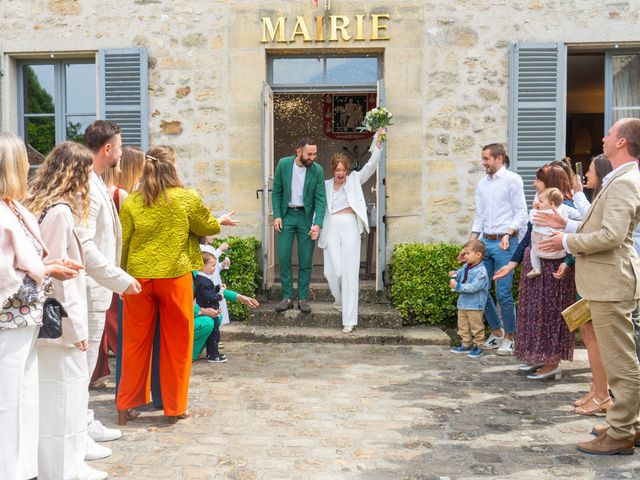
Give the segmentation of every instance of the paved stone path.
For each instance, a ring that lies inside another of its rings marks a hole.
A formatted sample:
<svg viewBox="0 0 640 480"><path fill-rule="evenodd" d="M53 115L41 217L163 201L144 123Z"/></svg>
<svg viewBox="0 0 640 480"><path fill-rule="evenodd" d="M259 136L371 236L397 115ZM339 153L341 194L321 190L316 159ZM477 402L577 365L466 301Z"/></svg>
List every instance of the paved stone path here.
<svg viewBox="0 0 640 480"><path fill-rule="evenodd" d="M516 374L517 360L489 354L477 360L448 353L448 347L311 344L271 344L226 342L227 364L209 364L201 360L193 364L190 398L194 418L168 427L159 412L145 410L140 418L124 427L123 438L110 444L114 452L110 458L91 463L110 472L110 479L313 480L421 480L444 479L611 479L640 478L640 448L630 457L592 457L579 454L574 447L575 442L591 438L588 431L603 420L573 415L569 402L588 388L589 375L584 351L576 352L577 361L566 365L562 382L534 383ZM111 388L100 393L92 392L91 406L108 426L116 424Z"/></svg>

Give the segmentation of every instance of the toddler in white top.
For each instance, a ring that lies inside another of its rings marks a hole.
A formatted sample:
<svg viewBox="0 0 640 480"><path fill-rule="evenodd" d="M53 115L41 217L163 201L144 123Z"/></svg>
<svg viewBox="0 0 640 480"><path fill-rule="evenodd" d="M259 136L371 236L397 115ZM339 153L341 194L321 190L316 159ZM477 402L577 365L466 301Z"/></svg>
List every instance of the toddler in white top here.
<svg viewBox="0 0 640 480"><path fill-rule="evenodd" d="M541 240L548 238L554 234L553 229L549 227L537 225L534 221L534 215L540 212L546 212L553 213L552 206L565 219L574 217L573 208L563 203L564 197L560 190L556 188L547 188L538 194L538 198L537 202L534 201L533 207L530 211L529 215L529 219L533 226L531 236L530 258L532 266L532 270L526 274L527 278L534 278L541 275L541 258L548 259L557 259L565 257L568 253L563 249L557 251L549 252L541 251L539 247Z"/></svg>

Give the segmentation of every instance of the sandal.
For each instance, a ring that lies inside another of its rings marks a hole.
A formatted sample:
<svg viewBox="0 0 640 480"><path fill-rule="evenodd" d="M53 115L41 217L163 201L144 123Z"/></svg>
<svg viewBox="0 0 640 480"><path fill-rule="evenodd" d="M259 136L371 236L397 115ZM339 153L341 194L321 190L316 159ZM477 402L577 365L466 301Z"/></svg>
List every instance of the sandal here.
<svg viewBox="0 0 640 480"><path fill-rule="evenodd" d="M581 407L585 405L590 402L591 399L593 398L594 394L591 390L589 392L579 399L571 403L575 407Z"/></svg>
<svg viewBox="0 0 640 480"><path fill-rule="evenodd" d="M595 404L595 408L589 409L583 408L584 406L575 407L574 412L577 414L583 415L587 415L591 416L600 413L605 413L606 415L607 410L611 407L613 403L610 397L600 401L596 400L595 397L591 397L588 403L590 402Z"/></svg>
<svg viewBox="0 0 640 480"><path fill-rule="evenodd" d="M175 424L180 420L191 418L192 415L188 409L187 411L186 411L182 414L174 416L167 416L165 417L166 419L169 424Z"/></svg>

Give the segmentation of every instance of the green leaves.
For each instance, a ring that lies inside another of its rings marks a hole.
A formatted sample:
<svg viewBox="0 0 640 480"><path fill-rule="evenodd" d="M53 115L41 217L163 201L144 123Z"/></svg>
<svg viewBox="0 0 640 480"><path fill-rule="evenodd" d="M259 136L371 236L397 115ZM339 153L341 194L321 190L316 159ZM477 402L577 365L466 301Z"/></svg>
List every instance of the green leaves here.
<svg viewBox="0 0 640 480"><path fill-rule="evenodd" d="M450 291L448 272L459 268L456 258L462 249L462 245L441 244L399 244L395 246L393 257L392 274L391 299L406 322L418 324L455 324L457 314L456 304L458 295Z"/></svg>
<svg viewBox="0 0 640 480"><path fill-rule="evenodd" d="M229 289L244 295L255 297L256 291L259 281L260 270L258 260L258 252L260 248L260 241L252 237L240 237L231 236L224 238L217 238L214 242L214 246L217 247L224 242L229 243L230 249L221 255L219 261L223 261L228 256L231 260L231 267L227 270L222 270L221 275L223 281ZM239 321L247 319L249 314L249 310L247 306L239 303L232 303L228 302L227 304L230 316L233 321Z"/></svg>

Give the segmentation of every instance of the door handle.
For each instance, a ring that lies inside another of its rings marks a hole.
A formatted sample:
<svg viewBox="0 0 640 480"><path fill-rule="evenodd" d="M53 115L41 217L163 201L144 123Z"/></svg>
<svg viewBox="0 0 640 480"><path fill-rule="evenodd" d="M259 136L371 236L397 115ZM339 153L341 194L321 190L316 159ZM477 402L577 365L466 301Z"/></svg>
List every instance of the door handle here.
<svg viewBox="0 0 640 480"><path fill-rule="evenodd" d="M256 192L256 199L259 199L259 196L260 192L264 193L264 189L257 189Z"/></svg>

